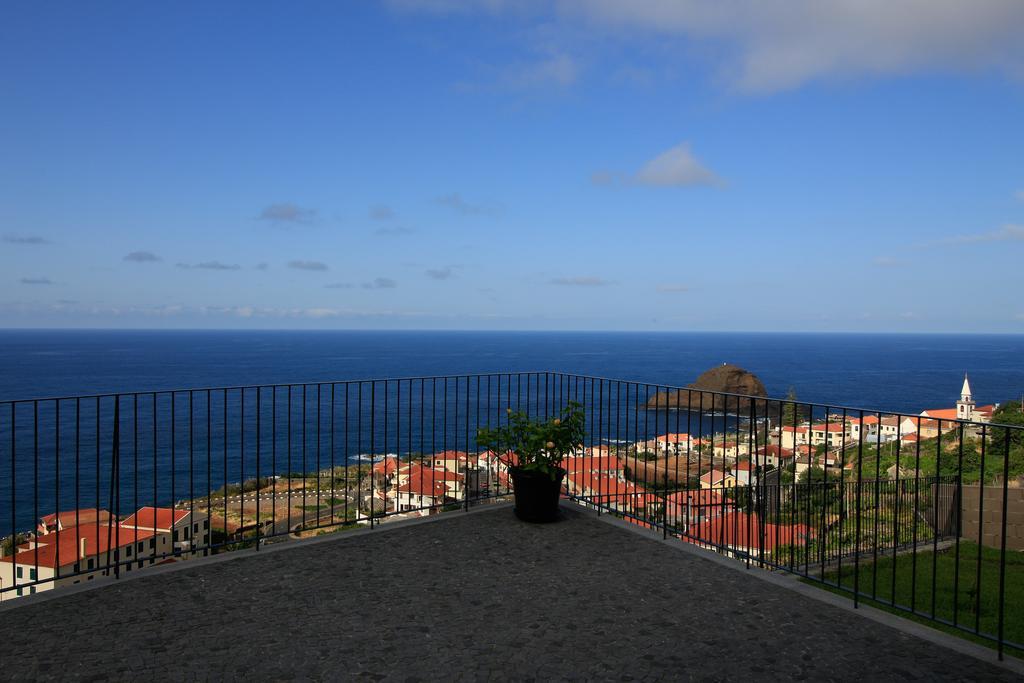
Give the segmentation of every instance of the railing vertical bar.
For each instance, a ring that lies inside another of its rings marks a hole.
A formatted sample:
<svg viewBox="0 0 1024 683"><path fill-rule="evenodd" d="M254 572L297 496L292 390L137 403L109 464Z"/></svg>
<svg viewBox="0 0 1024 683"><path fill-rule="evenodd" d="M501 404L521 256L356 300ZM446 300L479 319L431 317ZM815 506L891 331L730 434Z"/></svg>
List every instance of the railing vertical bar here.
<svg viewBox="0 0 1024 683"><path fill-rule="evenodd" d="M962 486L964 443L965 434L964 425L961 421L958 427L958 455L956 485L953 504L950 509L956 514L955 533L954 574L953 607L953 625L957 628L959 619L959 595L962 523Z"/></svg>
<svg viewBox="0 0 1024 683"><path fill-rule="evenodd" d="M55 479L54 483L55 489L55 509L58 519L56 541L55 545L54 588L57 585L56 580L60 575L60 541L61 525L59 521L61 507L60 484L60 398L54 401L55 407L55 437L54 441L55 449Z"/></svg>
<svg viewBox="0 0 1024 683"><path fill-rule="evenodd" d="M206 549L203 554L208 554L213 538L213 528L212 519L213 515L212 502L212 408L212 392L207 388L205 397L206 411L206 467L207 481L206 504L206 514L204 540ZM154 424L155 422L155 410L154 412Z"/></svg>
<svg viewBox="0 0 1024 683"><path fill-rule="evenodd" d="M920 461L921 437L921 418L917 417L917 424L915 446L915 461L912 527L912 543L913 547L912 556L911 589L911 601L910 608L912 612L916 612L917 565L919 505Z"/></svg>
<svg viewBox="0 0 1024 683"><path fill-rule="evenodd" d="M941 473L942 435L942 420L938 419L937 427L935 474L932 485L934 489L932 499L932 534L933 538L931 576L931 586L930 607L931 617L934 621L936 615L936 599L937 593L936 586L938 551L939 521L939 484Z"/></svg>
<svg viewBox="0 0 1024 683"><path fill-rule="evenodd" d="M190 555L194 555L194 550L197 544L195 539L196 529L194 499L195 501L194 486L194 391L190 390L188 394L189 398L189 507L188 530L189 542L188 547ZM172 527L174 522L174 512L172 508L171 521Z"/></svg>
<svg viewBox="0 0 1024 683"><path fill-rule="evenodd" d="M1004 658L1005 630L1005 594L1008 500L1010 452L1010 428L1003 428L1004 438L1002 484L1002 499L1000 547L998 610L997 643L998 657L1001 662ZM979 546L979 557L982 550Z"/></svg>
<svg viewBox="0 0 1024 683"><path fill-rule="evenodd" d="M983 424L982 428L980 448L979 478L978 482L979 494L978 525L978 545L976 555L975 594L975 621L974 634L980 634L982 561L984 542L983 530L984 526L985 475L986 444L987 440L986 428Z"/></svg>
<svg viewBox="0 0 1024 683"><path fill-rule="evenodd" d="M905 483L900 479L901 469L902 420L897 419L897 430L895 444L895 483L896 495L894 517L894 531L890 601L895 606L897 595L898 548L900 544L900 534L901 510Z"/></svg>
<svg viewBox="0 0 1024 683"><path fill-rule="evenodd" d="M37 400L33 402L33 520L36 524L40 518L39 511L39 437L39 402ZM34 571L35 575L32 581L30 592L35 592L35 584L38 580L39 576L39 544L34 542Z"/></svg>
<svg viewBox="0 0 1024 683"><path fill-rule="evenodd" d="M258 386L254 388L256 393L255 442L255 469L255 518L254 522L256 527L256 551L259 552L262 540L262 523L260 514L262 489L261 475L262 409L262 387ZM245 495L243 480L243 501Z"/></svg>

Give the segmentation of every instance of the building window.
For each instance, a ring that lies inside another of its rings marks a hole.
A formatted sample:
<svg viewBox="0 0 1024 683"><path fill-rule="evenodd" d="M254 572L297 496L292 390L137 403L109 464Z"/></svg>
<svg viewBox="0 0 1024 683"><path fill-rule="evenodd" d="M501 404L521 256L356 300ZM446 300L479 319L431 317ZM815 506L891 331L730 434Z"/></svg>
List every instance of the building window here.
<svg viewBox="0 0 1024 683"><path fill-rule="evenodd" d="M144 544L143 542L139 542L137 545L137 552L142 552L144 548Z"/></svg>
<svg viewBox="0 0 1024 683"><path fill-rule="evenodd" d="M197 533L199 529L198 524L199 523L195 523L194 525L193 523L193 533Z"/></svg>
<svg viewBox="0 0 1024 683"><path fill-rule="evenodd" d="M29 571L29 579L32 580L36 580L37 576L36 569L32 568Z"/></svg>
<svg viewBox="0 0 1024 683"><path fill-rule="evenodd" d="M19 566L16 572L17 578L23 578L23 568Z"/></svg>
<svg viewBox="0 0 1024 683"><path fill-rule="evenodd" d="M94 565L94 561L93 559L89 559L87 565L87 566L89 570L93 569Z"/></svg>
<svg viewBox="0 0 1024 683"><path fill-rule="evenodd" d="M187 541L190 537L190 531L188 527L185 527L183 531L184 531L184 537Z"/></svg>
<svg viewBox="0 0 1024 683"><path fill-rule="evenodd" d="M152 537L149 541L149 545L150 549L155 549L156 545L156 539Z"/></svg>
<svg viewBox="0 0 1024 683"><path fill-rule="evenodd" d="M20 598L23 594L23 589L19 587L17 590L17 594Z"/></svg>
<svg viewBox="0 0 1024 683"><path fill-rule="evenodd" d="M179 540L179 532L178 530L174 530L172 536L173 541L176 542Z"/></svg>
<svg viewBox="0 0 1024 683"><path fill-rule="evenodd" d="M203 522L203 526L204 530L209 529L209 522L208 520L204 520Z"/></svg>
<svg viewBox="0 0 1024 683"><path fill-rule="evenodd" d="M76 573L80 572L80 563L75 563L74 566L74 572Z"/></svg>
<svg viewBox="0 0 1024 683"><path fill-rule="evenodd" d="M36 588L35 586L31 586L30 589L30 595L36 593Z"/></svg>
<svg viewBox="0 0 1024 683"><path fill-rule="evenodd" d="M132 545L131 547L130 545L126 547L126 555L127 557L131 557L132 553Z"/></svg>

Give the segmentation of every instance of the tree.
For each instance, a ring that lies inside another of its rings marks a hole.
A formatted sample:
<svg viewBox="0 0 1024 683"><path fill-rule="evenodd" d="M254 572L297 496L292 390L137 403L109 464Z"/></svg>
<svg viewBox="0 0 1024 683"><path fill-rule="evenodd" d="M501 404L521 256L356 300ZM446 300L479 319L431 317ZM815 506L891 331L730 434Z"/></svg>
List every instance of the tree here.
<svg viewBox="0 0 1024 683"><path fill-rule="evenodd" d="M1016 429L993 426L989 430L990 444L1001 451L1005 446L1005 442L1009 431L1010 450L1024 449L1024 410L1020 401L1010 401L996 409L991 420L993 424L1009 425L1017 428Z"/></svg>
<svg viewBox="0 0 1024 683"><path fill-rule="evenodd" d="M805 409L801 406L797 404L798 398L795 388L791 386L788 390L782 410L782 424L791 426L796 424L803 420L806 415Z"/></svg>

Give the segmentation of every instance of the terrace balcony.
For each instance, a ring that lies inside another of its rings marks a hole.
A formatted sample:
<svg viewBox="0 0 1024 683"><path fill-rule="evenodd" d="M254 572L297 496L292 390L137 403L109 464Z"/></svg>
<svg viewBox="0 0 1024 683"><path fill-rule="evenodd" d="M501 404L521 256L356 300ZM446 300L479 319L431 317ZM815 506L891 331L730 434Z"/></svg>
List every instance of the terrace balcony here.
<svg viewBox="0 0 1024 683"><path fill-rule="evenodd" d="M1024 459L1024 429L983 422L905 415L552 373L515 373L205 389L0 402L0 620L2 676L136 675L230 677L253 671L265 677L498 676L518 678L727 677L760 673L775 677L1005 677L1020 672L1024 638L1024 490L1011 481ZM587 432L584 448L565 459L564 520L544 527L519 523L508 510L514 453L491 453L476 446L476 429L502 422L512 410L548 420L572 402L583 406ZM800 440L816 432L835 434L833 446ZM957 639L894 614L963 636Z"/></svg>
<svg viewBox="0 0 1024 683"><path fill-rule="evenodd" d="M607 680L754 677L851 680L934 679L1014 680L1024 669L1014 660L998 665L988 650L870 608L854 610L850 601L700 549L567 502L561 522L531 526L515 519L508 504L490 505L304 541L210 557L5 603L0 615L1 677L16 679L166 679L203 678L428 680L433 679L592 679Z"/></svg>

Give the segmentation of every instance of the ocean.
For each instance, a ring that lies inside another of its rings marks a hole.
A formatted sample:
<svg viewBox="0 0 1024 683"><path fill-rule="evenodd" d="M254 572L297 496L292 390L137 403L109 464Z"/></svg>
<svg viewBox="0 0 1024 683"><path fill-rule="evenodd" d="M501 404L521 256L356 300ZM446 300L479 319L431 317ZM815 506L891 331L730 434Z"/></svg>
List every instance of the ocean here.
<svg viewBox="0 0 1024 683"><path fill-rule="evenodd" d="M306 390L263 392L257 424L256 393L237 391L147 395L147 391L407 377L547 371L683 386L707 369L728 361L759 375L771 396L784 397L791 386L802 401L908 413L955 404L966 371L979 405L1018 398L1024 390L1024 336L676 333L169 331L66 331L0 330L0 535L29 527L37 516L56 509L97 506L119 511L150 503L167 505L253 476L315 471L389 453L431 452L445 448L475 450L469 413L498 418L509 387L455 383L446 395L443 383L377 385L375 398L369 385ZM590 443L645 438L670 430L707 434L737 426L733 418L618 409L619 395L582 397L589 410ZM112 392L140 392L119 402L121 435L115 439L112 398L58 402L20 403L13 408L3 400L90 395ZM522 387L527 403L542 396L536 384ZM427 399L410 402L410 393L427 391ZM430 406L418 416L411 404ZM114 458L114 443L120 443L120 460ZM644 405L643 389L632 403Z"/></svg>
<svg viewBox="0 0 1024 683"><path fill-rule="evenodd" d="M793 334L760 333L465 332L379 331L258 331L0 330L0 400L113 392L396 377L546 370L679 386L692 382L702 371L728 361L759 375L771 396L784 396L791 386L801 400L864 408L917 413L925 408L951 406L958 397L964 373L968 372L979 405L1019 398L1024 389L1024 335Z"/></svg>

